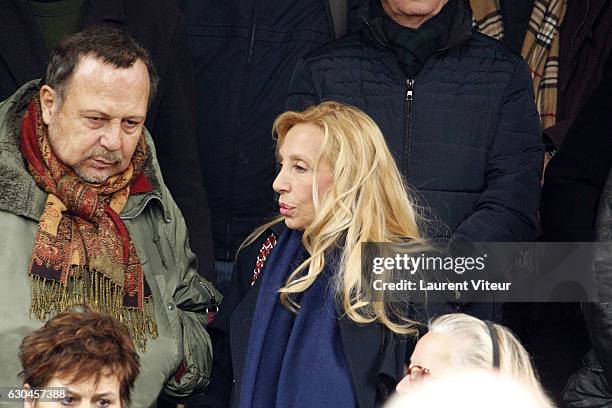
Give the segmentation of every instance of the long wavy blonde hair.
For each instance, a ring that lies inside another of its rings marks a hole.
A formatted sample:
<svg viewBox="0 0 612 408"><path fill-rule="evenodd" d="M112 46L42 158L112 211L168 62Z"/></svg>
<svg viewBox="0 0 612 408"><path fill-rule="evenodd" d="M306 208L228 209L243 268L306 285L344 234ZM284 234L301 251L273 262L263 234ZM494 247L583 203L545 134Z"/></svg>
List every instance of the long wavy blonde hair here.
<svg viewBox="0 0 612 408"><path fill-rule="evenodd" d="M389 300L383 291L372 292L370 271L362 271L361 258L361 242L382 242L403 243L420 241L421 236L417 222L418 217L404 182L379 128L371 118L356 108L336 102L324 102L300 112L289 111L280 115L274 122L273 133L277 138L277 153L291 127L300 124L312 124L318 126L324 134L319 157L314 164L313 179L313 199L315 210L314 220L304 230L301 242L310 256L290 274L284 286L279 290L282 303L295 312L300 306L294 300L295 296L309 288L325 267L325 256L333 250L340 254L338 268L334 278L335 295L347 316L354 322L365 324L377 321L396 333L416 335L415 323L405 316L405 307ZM324 195L319 195L316 182L317 170L322 162L326 162L332 169L333 179L332 185ZM242 247L251 243L270 226L283 221L285 217L279 217L261 226L243 242Z"/></svg>

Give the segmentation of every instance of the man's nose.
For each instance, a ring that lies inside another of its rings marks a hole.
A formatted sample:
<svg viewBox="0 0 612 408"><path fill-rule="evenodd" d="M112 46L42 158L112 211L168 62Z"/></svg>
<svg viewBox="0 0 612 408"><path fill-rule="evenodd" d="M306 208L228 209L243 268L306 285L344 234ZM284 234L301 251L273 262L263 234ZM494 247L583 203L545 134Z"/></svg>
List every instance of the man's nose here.
<svg viewBox="0 0 612 408"><path fill-rule="evenodd" d="M103 133L100 139L100 145L107 149L109 151L116 151L120 149L122 144L122 136L121 121L117 121L113 120L108 122L107 126L103 127Z"/></svg>

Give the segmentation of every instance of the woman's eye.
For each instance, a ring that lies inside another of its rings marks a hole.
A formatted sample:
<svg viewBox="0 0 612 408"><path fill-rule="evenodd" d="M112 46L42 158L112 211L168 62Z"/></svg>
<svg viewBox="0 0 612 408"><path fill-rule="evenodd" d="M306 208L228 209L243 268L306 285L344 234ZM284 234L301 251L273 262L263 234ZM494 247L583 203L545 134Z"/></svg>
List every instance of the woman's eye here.
<svg viewBox="0 0 612 408"><path fill-rule="evenodd" d="M75 399L72 397L69 396L64 398L60 401L62 405L66 406L70 406L73 405Z"/></svg>
<svg viewBox="0 0 612 408"><path fill-rule="evenodd" d="M111 405L111 401L104 399L100 399L102 400L99 400L97 405L100 407L109 407Z"/></svg>
<svg viewBox="0 0 612 408"><path fill-rule="evenodd" d="M302 173L307 171L308 170L304 167L299 165L294 165L294 169L299 173Z"/></svg>

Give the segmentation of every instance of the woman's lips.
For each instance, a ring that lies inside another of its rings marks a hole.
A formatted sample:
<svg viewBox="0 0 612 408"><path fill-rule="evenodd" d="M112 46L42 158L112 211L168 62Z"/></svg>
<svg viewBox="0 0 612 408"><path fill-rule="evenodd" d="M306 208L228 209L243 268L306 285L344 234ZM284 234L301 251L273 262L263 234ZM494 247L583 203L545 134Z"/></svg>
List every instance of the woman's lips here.
<svg viewBox="0 0 612 408"><path fill-rule="evenodd" d="M279 207L281 215L286 216L289 214L294 207L280 202Z"/></svg>

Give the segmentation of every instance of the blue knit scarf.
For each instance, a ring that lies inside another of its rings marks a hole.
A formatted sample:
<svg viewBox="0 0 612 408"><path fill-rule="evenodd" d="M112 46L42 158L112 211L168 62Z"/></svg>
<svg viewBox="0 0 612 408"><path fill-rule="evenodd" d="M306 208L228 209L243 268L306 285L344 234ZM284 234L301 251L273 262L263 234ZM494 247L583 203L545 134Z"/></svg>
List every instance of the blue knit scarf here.
<svg viewBox="0 0 612 408"><path fill-rule="evenodd" d="M263 274L249 339L240 390L240 408L252 408L289 407L295 408L328 407L356 407L354 389L341 344L335 300L329 284L333 269L328 266L299 300L301 306L297 315L286 309L280 302L278 291L284 284L288 276L304 259L305 251L301 243L302 232L287 230L282 234L269 259Z"/></svg>

